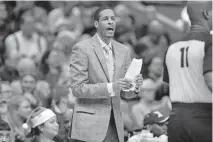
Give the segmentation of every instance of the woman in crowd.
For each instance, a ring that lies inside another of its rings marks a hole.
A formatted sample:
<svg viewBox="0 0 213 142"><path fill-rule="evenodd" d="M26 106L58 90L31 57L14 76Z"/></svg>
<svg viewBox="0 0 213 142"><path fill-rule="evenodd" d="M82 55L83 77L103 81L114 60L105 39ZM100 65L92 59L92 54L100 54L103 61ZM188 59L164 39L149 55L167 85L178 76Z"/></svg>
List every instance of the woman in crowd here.
<svg viewBox="0 0 213 142"><path fill-rule="evenodd" d="M50 93L50 90L49 85L46 81L40 80L43 77L37 69L35 64L33 60L29 58L24 58L19 61L17 68L18 71L20 76L18 80L14 80L11 84L13 91L26 97L30 100L32 106L35 107L39 105L45 105L46 107L46 102L47 98Z"/></svg>
<svg viewBox="0 0 213 142"><path fill-rule="evenodd" d="M58 124L56 115L52 110L42 107L38 107L32 112L27 121L23 126L23 129L24 127L26 131L24 132L28 133L29 141L34 142L61 142L61 139L57 136L58 134L59 128L59 124Z"/></svg>
<svg viewBox="0 0 213 142"><path fill-rule="evenodd" d="M8 110L8 103L9 99L13 96L13 92L10 84L9 82L2 81L0 87L1 87L0 102L0 115L1 119L7 122L8 122L8 114L7 116Z"/></svg>
<svg viewBox="0 0 213 142"><path fill-rule="evenodd" d="M42 59L40 69L43 75L45 80L49 83L51 88L55 88L53 87L57 84L61 71L61 65L63 61L62 57L63 59L62 52L60 50L54 49L52 50L48 50L44 55Z"/></svg>
<svg viewBox="0 0 213 142"><path fill-rule="evenodd" d="M20 80L12 82L12 86L15 93L16 92L18 94L25 96L29 101L33 108L35 108L38 104L39 106L39 100L36 89L37 81L37 80L36 76L30 73L28 73L24 74L21 78L20 76Z"/></svg>
<svg viewBox="0 0 213 142"><path fill-rule="evenodd" d="M20 95L15 95L9 100L8 105L8 121L11 127L12 131L15 141L16 142L22 142L24 141L26 136L25 137L24 129L22 127L23 124L26 120L29 115L30 115L31 111L30 102L24 97Z"/></svg>

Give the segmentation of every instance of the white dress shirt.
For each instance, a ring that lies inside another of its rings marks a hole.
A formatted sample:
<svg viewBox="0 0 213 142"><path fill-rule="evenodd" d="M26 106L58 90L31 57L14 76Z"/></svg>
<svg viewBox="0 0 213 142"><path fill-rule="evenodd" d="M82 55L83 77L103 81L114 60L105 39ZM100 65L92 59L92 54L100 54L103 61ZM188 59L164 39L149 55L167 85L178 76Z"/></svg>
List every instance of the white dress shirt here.
<svg viewBox="0 0 213 142"><path fill-rule="evenodd" d="M112 86L112 82L111 82L107 84L108 93L109 93L111 97L115 96L115 94ZM110 47L112 50L112 46L111 42L107 45L104 41L103 42L97 33L97 36L102 48L103 48L106 46ZM107 58L107 56L108 56L106 52L104 51L105 58ZM105 49L103 49L103 50L104 50ZM109 73L110 75L110 72Z"/></svg>

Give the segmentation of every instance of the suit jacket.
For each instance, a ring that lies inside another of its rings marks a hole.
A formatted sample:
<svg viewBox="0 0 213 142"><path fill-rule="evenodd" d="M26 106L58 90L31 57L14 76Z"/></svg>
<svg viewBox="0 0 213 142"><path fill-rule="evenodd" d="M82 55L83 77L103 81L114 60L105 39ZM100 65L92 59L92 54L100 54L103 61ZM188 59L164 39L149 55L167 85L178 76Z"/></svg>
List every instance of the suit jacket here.
<svg viewBox="0 0 213 142"><path fill-rule="evenodd" d="M107 85L110 81L104 54L103 50L97 37L97 35L90 38L80 42L74 45L71 56L71 87L74 95L77 99L74 109L72 124L71 134L71 138L89 142L100 142L104 140L108 127L111 113L111 109L113 109L116 126L120 142L124 142L124 128L121 114L120 109L120 95L122 91L114 90L116 96L111 98L108 92ZM115 57L115 76L114 80L124 77L127 70L131 62L131 52L128 48L121 44L113 40L112 39L112 44L113 50Z"/></svg>

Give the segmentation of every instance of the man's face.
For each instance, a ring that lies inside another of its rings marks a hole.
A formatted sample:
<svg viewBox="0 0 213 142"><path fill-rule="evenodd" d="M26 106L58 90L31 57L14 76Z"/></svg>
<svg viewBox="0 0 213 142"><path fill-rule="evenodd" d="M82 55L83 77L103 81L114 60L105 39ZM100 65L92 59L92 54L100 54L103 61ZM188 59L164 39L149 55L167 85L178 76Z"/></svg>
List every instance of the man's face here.
<svg viewBox="0 0 213 142"><path fill-rule="evenodd" d="M0 133L0 141L3 142L8 142L10 137L10 131L1 130Z"/></svg>
<svg viewBox="0 0 213 142"><path fill-rule="evenodd" d="M99 21L95 21L95 26L97 29L97 30L102 37L106 37L111 38L115 35L114 34L116 26L116 18L114 12L110 9L106 9L102 11L101 11L99 15Z"/></svg>

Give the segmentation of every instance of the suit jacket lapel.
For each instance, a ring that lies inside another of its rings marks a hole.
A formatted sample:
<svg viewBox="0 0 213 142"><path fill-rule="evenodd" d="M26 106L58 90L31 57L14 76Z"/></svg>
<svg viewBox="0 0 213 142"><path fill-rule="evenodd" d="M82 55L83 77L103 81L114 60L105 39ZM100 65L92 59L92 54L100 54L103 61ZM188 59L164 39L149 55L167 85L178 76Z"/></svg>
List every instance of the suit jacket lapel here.
<svg viewBox="0 0 213 142"><path fill-rule="evenodd" d="M94 48L93 48L97 57L98 57L100 63L107 78L108 82L110 82L109 74L108 71L105 58L103 50L101 47L101 46L98 40L97 35L94 35L92 38L92 44Z"/></svg>
<svg viewBox="0 0 213 142"><path fill-rule="evenodd" d="M119 59L121 58L119 58L121 53L123 52L119 52L119 49L115 47L117 47L117 46L115 41L113 40L112 39L112 44L114 56L115 64L115 70L114 75L115 79L114 77L115 80L117 78L117 74L119 69L118 66L120 62Z"/></svg>

